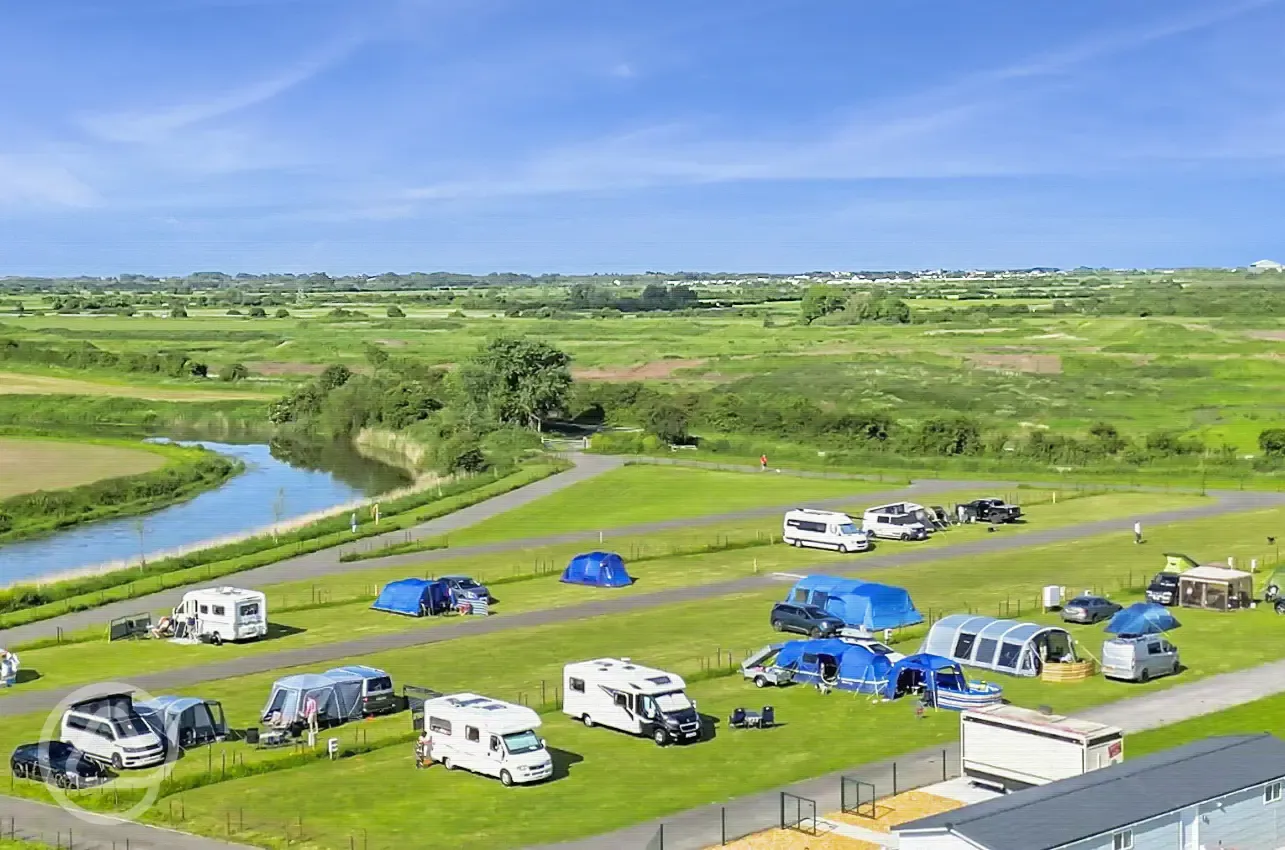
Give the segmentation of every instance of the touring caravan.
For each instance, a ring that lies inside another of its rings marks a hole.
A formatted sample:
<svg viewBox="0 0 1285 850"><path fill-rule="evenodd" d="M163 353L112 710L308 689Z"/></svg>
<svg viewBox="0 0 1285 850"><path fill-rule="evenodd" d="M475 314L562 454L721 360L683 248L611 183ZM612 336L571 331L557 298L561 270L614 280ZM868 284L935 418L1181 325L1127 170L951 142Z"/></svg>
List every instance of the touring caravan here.
<svg viewBox="0 0 1285 850"><path fill-rule="evenodd" d="M782 538L785 543L799 547L827 548L844 553L867 551L870 547L870 536L845 513L807 509L798 509L787 512L784 517Z"/></svg>
<svg viewBox="0 0 1285 850"><path fill-rule="evenodd" d="M863 529L872 536L881 538L905 540L925 540L935 528L926 509L920 505L912 503L895 503L870 508L863 514Z"/></svg>
<svg viewBox="0 0 1285 850"><path fill-rule="evenodd" d="M425 727L430 737L432 758L450 769L460 768L499 779L505 786L538 782L552 776L553 764L544 742L536 733L542 722L533 709L469 693L425 699L423 706Z"/></svg>
<svg viewBox="0 0 1285 850"><path fill-rule="evenodd" d="M966 710L961 715L961 767L963 775L976 783L1005 791L1017 790L1076 776L1123 761L1123 732L1117 727L1006 705Z"/></svg>
<svg viewBox="0 0 1285 850"><path fill-rule="evenodd" d="M150 767L165 760L165 748L160 737L136 710L131 696L127 693L105 695L73 703L64 713L61 720L60 739L84 752L95 761L111 765L114 770Z"/></svg>
<svg viewBox="0 0 1285 850"><path fill-rule="evenodd" d="M267 632L266 596L261 592L231 587L218 587L193 590L185 593L179 606L173 612L174 636L206 640L218 646L224 641L244 641L265 637Z"/></svg>
<svg viewBox="0 0 1285 850"><path fill-rule="evenodd" d="M627 659L600 659L569 664L564 667L563 712L590 727L600 725L640 736L650 736L660 747L675 742L697 741L701 734L701 722L694 703L686 695L684 682L678 675L636 664Z"/></svg>

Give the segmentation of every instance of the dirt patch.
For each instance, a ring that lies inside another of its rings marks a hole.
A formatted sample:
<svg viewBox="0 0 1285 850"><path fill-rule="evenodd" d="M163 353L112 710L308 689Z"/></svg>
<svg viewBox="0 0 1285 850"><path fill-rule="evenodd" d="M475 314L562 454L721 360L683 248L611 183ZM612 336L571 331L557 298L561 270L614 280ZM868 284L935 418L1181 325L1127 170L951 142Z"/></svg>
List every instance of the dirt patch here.
<svg viewBox="0 0 1285 850"><path fill-rule="evenodd" d="M734 850L883 850L879 845L869 842L855 839L832 832L826 832L818 825L818 835L810 835L799 831L775 829L766 831L728 842L725 846Z"/></svg>
<svg viewBox="0 0 1285 850"><path fill-rule="evenodd" d="M879 832L890 832L892 827L918 819L960 808L963 804L958 801L921 791L908 791L893 797L880 800L875 804L874 818L850 813L836 813L829 816L830 819Z"/></svg>
<svg viewBox="0 0 1285 850"><path fill-rule="evenodd" d="M876 834L889 834L892 827L925 817L954 810L963 806L960 802L921 791L910 791L877 802L873 817L842 812L832 813L816 820L817 836L794 830L772 829L729 842L726 846L740 850L882 850L882 845L855 836L876 838ZM858 828L846 831L854 834L843 834L848 826Z"/></svg>
<svg viewBox="0 0 1285 850"><path fill-rule="evenodd" d="M383 346L392 348L403 347L407 344L406 341L395 339L378 339L374 342Z"/></svg>
<svg viewBox="0 0 1285 850"><path fill-rule="evenodd" d="M1258 330L1256 331L1245 331L1244 336L1253 339L1271 341L1285 341L1285 330Z"/></svg>
<svg viewBox="0 0 1285 850"><path fill-rule="evenodd" d="M1046 354L970 354L965 357L974 367L1001 371L1040 374L1060 374L1062 370L1061 356Z"/></svg>
<svg viewBox="0 0 1285 850"><path fill-rule="evenodd" d="M623 367L573 370L573 377L580 380L608 382L616 382L664 379L670 377L679 370L698 367L707 363L705 359L668 359L646 363L631 367Z"/></svg>
<svg viewBox="0 0 1285 850"><path fill-rule="evenodd" d="M325 369L323 365L282 361L248 361L244 364L252 373L267 376L298 375L318 375Z"/></svg>

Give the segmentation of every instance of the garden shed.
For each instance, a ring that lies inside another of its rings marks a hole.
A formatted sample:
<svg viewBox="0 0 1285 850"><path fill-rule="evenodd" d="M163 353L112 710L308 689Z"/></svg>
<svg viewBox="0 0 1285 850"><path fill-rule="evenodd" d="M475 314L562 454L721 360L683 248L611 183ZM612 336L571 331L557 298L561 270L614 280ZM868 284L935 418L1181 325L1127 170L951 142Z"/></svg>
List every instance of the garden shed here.
<svg viewBox="0 0 1285 850"><path fill-rule="evenodd" d="M842 619L849 625L873 631L913 625L923 622L923 617L917 610L908 592L903 588L879 583L824 575L810 575L798 581L787 596L787 601L815 605Z"/></svg>
<svg viewBox="0 0 1285 850"><path fill-rule="evenodd" d="M1056 626L1020 622L966 614L958 614L945 617L932 625L919 652L951 659L961 664L1019 676L1038 677L1047 663L1066 663L1075 661L1074 642L1066 630Z"/></svg>
<svg viewBox="0 0 1285 850"><path fill-rule="evenodd" d="M565 569L561 578L561 582L599 587L622 587L631 585L634 580L628 573L620 554L597 551L578 555L573 558Z"/></svg>
<svg viewBox="0 0 1285 850"><path fill-rule="evenodd" d="M1200 566L1187 571L1179 576L1179 602L1184 607L1223 611L1236 610L1249 607L1253 592L1253 579L1250 573L1217 566Z"/></svg>

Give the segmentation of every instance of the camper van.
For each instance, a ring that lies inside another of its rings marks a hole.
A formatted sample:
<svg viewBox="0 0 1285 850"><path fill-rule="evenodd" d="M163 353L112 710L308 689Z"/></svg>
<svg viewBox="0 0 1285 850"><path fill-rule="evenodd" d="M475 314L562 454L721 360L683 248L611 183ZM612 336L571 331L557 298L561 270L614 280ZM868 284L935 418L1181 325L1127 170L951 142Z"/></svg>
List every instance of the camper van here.
<svg viewBox="0 0 1285 850"><path fill-rule="evenodd" d="M196 589L187 592L173 614L175 636L206 640L218 646L224 641L254 640L267 635L266 596L261 592L230 587Z"/></svg>
<svg viewBox="0 0 1285 850"><path fill-rule="evenodd" d="M395 693L391 677L383 670L363 665L350 665L325 671L324 676L341 680L359 679L361 686L361 714L368 717L399 712L403 707L403 700Z"/></svg>
<svg viewBox="0 0 1285 850"><path fill-rule="evenodd" d="M160 737L135 709L130 694L123 693L107 695L74 703L64 712L61 722L60 739L84 752L91 758L104 764L110 764L114 770L149 767L161 763L165 758L165 747Z"/></svg>
<svg viewBox="0 0 1285 850"><path fill-rule="evenodd" d="M922 540L928 537L931 528L926 509L920 505L912 503L897 503L889 505L877 506L866 510L863 516L863 529L870 535L880 538L904 540Z"/></svg>
<svg viewBox="0 0 1285 850"><path fill-rule="evenodd" d="M504 786L533 783L549 778L553 771L552 760L543 740L535 734L542 721L533 709L473 694L466 693L429 699L423 702L425 727L431 738L431 755L449 770L459 768L498 778Z"/></svg>
<svg viewBox="0 0 1285 850"><path fill-rule="evenodd" d="M870 549L870 536L855 524L851 517L844 513L806 509L798 509L786 512L783 523L783 542L794 546L833 549L842 553L861 552Z"/></svg>
<svg viewBox="0 0 1285 850"><path fill-rule="evenodd" d="M658 745L699 740L701 733L701 722L694 703L686 695L684 682L678 675L636 664L626 659L599 659L565 665L563 712L590 727L600 725L636 735L651 737Z"/></svg>
<svg viewBox="0 0 1285 850"><path fill-rule="evenodd" d="M961 712L960 741L962 774L973 782L1005 792L1046 784L1121 762L1123 758L1123 731L1116 727L1008 705L995 705Z"/></svg>

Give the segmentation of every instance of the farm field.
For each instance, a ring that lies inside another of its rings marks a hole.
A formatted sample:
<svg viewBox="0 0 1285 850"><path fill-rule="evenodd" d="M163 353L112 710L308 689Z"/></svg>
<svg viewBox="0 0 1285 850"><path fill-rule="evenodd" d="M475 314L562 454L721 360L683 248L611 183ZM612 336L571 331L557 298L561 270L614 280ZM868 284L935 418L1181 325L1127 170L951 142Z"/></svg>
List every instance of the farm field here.
<svg viewBox="0 0 1285 850"><path fill-rule="evenodd" d="M159 401L184 401L263 400L267 398L263 393L241 390L219 389L212 382L209 387L191 386L139 385L117 382L93 381L84 379L15 372L0 372L0 395L54 395L107 396Z"/></svg>
<svg viewBox="0 0 1285 850"><path fill-rule="evenodd" d="M163 456L146 450L68 441L0 437L0 499L40 490L57 490L81 485L104 479L139 474L159 468L166 462Z"/></svg>

